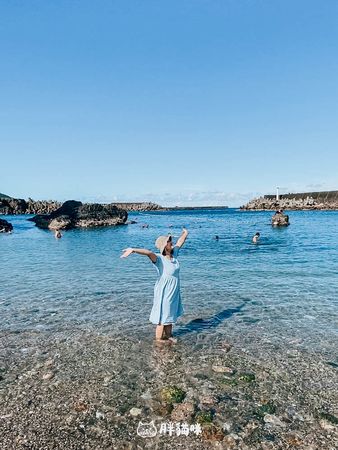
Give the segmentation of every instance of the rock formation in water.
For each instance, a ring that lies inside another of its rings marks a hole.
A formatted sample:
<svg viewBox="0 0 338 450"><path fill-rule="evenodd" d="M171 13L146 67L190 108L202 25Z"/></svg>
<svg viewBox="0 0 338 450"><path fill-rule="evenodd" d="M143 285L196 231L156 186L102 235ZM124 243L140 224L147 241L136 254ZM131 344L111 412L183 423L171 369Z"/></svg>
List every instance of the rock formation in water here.
<svg viewBox="0 0 338 450"><path fill-rule="evenodd" d="M289 220L289 216L285 214L281 211L277 211L273 216L271 220L272 225L275 226L286 226L290 225Z"/></svg>
<svg viewBox="0 0 338 450"><path fill-rule="evenodd" d="M125 210L118 208L113 204L106 205L96 204L83 204L80 202L71 200L63 203L61 207L49 214L39 214L28 220L33 221L40 228L55 230L58 229L84 228L106 226L112 226L125 224L129 215Z"/></svg>
<svg viewBox="0 0 338 450"><path fill-rule="evenodd" d="M13 228L12 224L5 220L0 218L0 233L5 233L10 232L14 229Z"/></svg>
<svg viewBox="0 0 338 450"><path fill-rule="evenodd" d="M244 210L322 210L338 210L338 191L327 191L323 192L299 193L281 195L278 201L274 195L268 195L252 200L240 208Z"/></svg>

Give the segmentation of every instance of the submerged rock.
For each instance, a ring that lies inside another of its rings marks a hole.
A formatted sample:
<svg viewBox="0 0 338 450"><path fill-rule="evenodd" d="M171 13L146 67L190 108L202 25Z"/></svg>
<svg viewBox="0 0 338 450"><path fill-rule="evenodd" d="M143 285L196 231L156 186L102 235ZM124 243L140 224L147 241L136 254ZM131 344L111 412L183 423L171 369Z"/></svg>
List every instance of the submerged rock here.
<svg viewBox="0 0 338 450"><path fill-rule="evenodd" d="M276 405L271 401L269 401L261 405L256 409L255 414L256 416L260 418L264 418L267 415L273 415L276 411Z"/></svg>
<svg viewBox="0 0 338 450"><path fill-rule="evenodd" d="M321 418L329 422L330 422L335 425L338 425L338 418L335 416L327 412L323 411L321 411L319 415Z"/></svg>
<svg viewBox="0 0 338 450"><path fill-rule="evenodd" d="M232 346L231 344L225 341L221 343L221 350L226 353L227 353L231 350Z"/></svg>
<svg viewBox="0 0 338 450"><path fill-rule="evenodd" d="M79 400L73 404L73 409L77 412L83 412L88 410L89 408L88 404L84 401L83 400Z"/></svg>
<svg viewBox="0 0 338 450"><path fill-rule="evenodd" d="M213 365L212 368L213 371L217 373L226 373L233 374L235 373L234 369L233 369L229 367L217 365Z"/></svg>
<svg viewBox="0 0 338 450"><path fill-rule="evenodd" d="M176 386L170 386L163 389L162 388L161 395L162 399L167 403L171 404L175 403L179 403L182 402L186 395L186 393L180 388Z"/></svg>
<svg viewBox="0 0 338 450"><path fill-rule="evenodd" d="M129 414L134 417L140 416L142 413L142 409L134 407L129 411Z"/></svg>
<svg viewBox="0 0 338 450"><path fill-rule="evenodd" d="M197 413L196 417L196 421L201 424L205 424L212 423L214 415L213 411L209 410L210 411L201 411Z"/></svg>
<svg viewBox="0 0 338 450"><path fill-rule="evenodd" d="M219 399L215 396L210 395L206 395L202 397L201 396L200 403L200 407L211 406L209 405L213 406L216 405L219 401Z"/></svg>
<svg viewBox="0 0 338 450"><path fill-rule="evenodd" d="M52 379L53 377L54 379L54 373L52 372L48 372L44 374L43 373L42 379L47 381Z"/></svg>
<svg viewBox="0 0 338 450"><path fill-rule="evenodd" d="M105 414L99 411L96 411L95 415L96 419L105 419Z"/></svg>
<svg viewBox="0 0 338 450"><path fill-rule="evenodd" d="M202 432L202 437L204 440L213 441L222 441L225 437L224 431L218 426L217 426L213 424L207 424L209 425L203 427Z"/></svg>
<svg viewBox="0 0 338 450"><path fill-rule="evenodd" d="M255 374L250 372L243 372L238 375L238 380L243 381L248 383L256 381L255 380Z"/></svg>
<svg viewBox="0 0 338 450"><path fill-rule="evenodd" d="M265 423L275 427L279 427L283 428L287 425L283 422L276 416L272 414L266 414L263 419Z"/></svg>
<svg viewBox="0 0 338 450"><path fill-rule="evenodd" d="M321 428L327 431L333 431L335 428L335 426L331 423L328 421L324 419L321 419L319 422Z"/></svg>
<svg viewBox="0 0 338 450"><path fill-rule="evenodd" d="M118 208L112 204L108 205L94 204L83 204L80 202L71 200L66 202L59 208L50 214L37 215L30 219L29 220L33 221L39 228L55 230L60 229L85 228L103 226L111 226L125 224L127 220L128 214L126 211Z"/></svg>
<svg viewBox="0 0 338 450"><path fill-rule="evenodd" d="M180 403L175 405L173 410L171 414L171 418L173 421L180 422L191 422L193 415L194 417L195 409L196 409L194 403L190 402L186 402L184 403Z"/></svg>
<svg viewBox="0 0 338 450"><path fill-rule="evenodd" d="M14 229L13 228L12 224L5 220L4 219L0 219L0 233L5 232L10 232Z"/></svg>

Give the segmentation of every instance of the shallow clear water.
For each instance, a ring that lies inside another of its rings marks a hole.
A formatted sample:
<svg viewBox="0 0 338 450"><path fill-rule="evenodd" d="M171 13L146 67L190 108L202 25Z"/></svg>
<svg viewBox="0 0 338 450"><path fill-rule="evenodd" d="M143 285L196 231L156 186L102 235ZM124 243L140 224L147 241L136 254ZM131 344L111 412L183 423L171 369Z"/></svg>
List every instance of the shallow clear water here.
<svg viewBox="0 0 338 450"><path fill-rule="evenodd" d="M136 219L139 223L122 227L67 231L61 240L56 240L51 232L37 229L25 216L5 217L13 224L15 231L10 235L0 235L0 329L13 331L34 330L60 330L76 326L103 331L133 333L140 329L152 333L152 325L148 323L156 272L148 258L134 255L126 259L119 259L122 249L129 246L153 249L156 236L170 232L177 238L183 225L187 227L190 233L186 245L180 252L182 294L186 313L176 330L180 336L202 333L210 336L214 333L239 334L249 340L270 342L282 346L295 339L309 349L330 351L337 347L338 311L338 211L290 211L291 226L282 230L270 227L271 212L245 212L231 209L221 211L189 211L129 214L129 219ZM251 244L251 237L260 230L261 240L259 245ZM150 228L142 228L141 223L148 223ZM215 235L220 237L219 242L214 239Z"/></svg>

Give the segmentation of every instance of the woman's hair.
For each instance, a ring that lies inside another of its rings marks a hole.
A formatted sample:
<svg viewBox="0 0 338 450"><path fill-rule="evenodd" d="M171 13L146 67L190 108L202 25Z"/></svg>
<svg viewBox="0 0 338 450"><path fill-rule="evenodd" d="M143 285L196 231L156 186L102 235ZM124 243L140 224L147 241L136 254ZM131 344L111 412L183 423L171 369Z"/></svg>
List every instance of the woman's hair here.
<svg viewBox="0 0 338 450"><path fill-rule="evenodd" d="M166 250L165 247L162 253L163 256L167 255L166 254ZM172 255L173 254L173 250L172 248L170 254Z"/></svg>

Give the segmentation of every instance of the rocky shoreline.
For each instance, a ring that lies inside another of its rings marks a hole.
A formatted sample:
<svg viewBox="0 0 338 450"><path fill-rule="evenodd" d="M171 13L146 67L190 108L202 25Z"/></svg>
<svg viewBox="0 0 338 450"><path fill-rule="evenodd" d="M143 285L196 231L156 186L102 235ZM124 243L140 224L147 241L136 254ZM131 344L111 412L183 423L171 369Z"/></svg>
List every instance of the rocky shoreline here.
<svg viewBox="0 0 338 450"><path fill-rule="evenodd" d="M277 201L276 196L268 195L254 199L239 208L245 210L276 210L280 209L285 210L338 210L338 191L330 191L328 192L306 193L301 193L282 195Z"/></svg>
<svg viewBox="0 0 338 450"><path fill-rule="evenodd" d="M223 449L260 450L283 450L296 448L302 450L325 450L338 448L337 368L329 365L320 355L303 353L296 343L290 343L289 351L285 352L266 343L254 348L237 336L203 335L187 336L175 345L155 345L149 332L145 331L136 338L132 335L101 334L99 330L86 330L71 328L52 333L35 331L15 332L1 332L0 347L0 437L3 448L10 449L108 449L130 450L160 448L166 450L177 448L192 450ZM177 423L193 425L188 435L177 435ZM157 432L150 437L139 436L140 422L144 432L149 427ZM167 428L170 423L174 424L171 437ZM195 433L197 423L202 433Z"/></svg>
<svg viewBox="0 0 338 450"><path fill-rule="evenodd" d="M62 202L52 201L35 201L31 199L26 200L22 199L8 198L0 198L0 215L18 215L25 214L29 215L36 214L49 214L57 209L61 206Z"/></svg>
<svg viewBox="0 0 338 450"><path fill-rule="evenodd" d="M62 202L50 200L40 200L36 201L29 198L28 200L11 198L7 196L5 197L0 197L0 215L22 215L51 214L62 206ZM161 206L151 202L127 203L116 202L109 204L101 204L105 207L112 205L114 205L118 208L128 211L144 211L165 210Z"/></svg>

